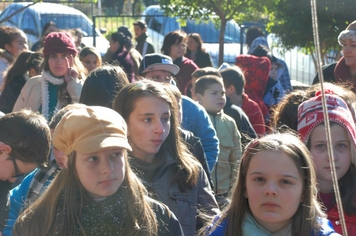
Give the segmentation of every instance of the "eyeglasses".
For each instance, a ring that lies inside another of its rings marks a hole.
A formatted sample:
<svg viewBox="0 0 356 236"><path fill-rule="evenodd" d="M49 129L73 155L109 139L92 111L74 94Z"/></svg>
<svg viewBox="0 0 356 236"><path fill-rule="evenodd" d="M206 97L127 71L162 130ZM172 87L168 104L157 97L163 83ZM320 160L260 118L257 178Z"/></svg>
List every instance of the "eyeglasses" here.
<svg viewBox="0 0 356 236"><path fill-rule="evenodd" d="M13 178L17 178L22 176L24 175L20 173L16 162L15 157L11 157L11 159L12 159L15 171L15 175L11 177Z"/></svg>

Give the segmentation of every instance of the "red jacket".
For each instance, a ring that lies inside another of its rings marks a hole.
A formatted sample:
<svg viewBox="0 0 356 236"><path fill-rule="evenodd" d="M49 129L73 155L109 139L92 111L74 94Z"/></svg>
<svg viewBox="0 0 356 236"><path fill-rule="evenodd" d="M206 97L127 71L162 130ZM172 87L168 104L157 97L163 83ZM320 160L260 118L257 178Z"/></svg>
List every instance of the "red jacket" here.
<svg viewBox="0 0 356 236"><path fill-rule="evenodd" d="M241 107L248 117L250 122L252 125L255 131L258 135L260 137L265 135L266 131L264 119L262 112L258 104L254 101L250 99L248 95L244 93L242 96L243 96L243 103Z"/></svg>
<svg viewBox="0 0 356 236"><path fill-rule="evenodd" d="M268 80L270 68L271 68L271 64L268 58L264 57L258 57L251 55L245 55L243 54L236 57L235 65L239 66L243 72L246 80L246 83L244 89L246 94L259 105L262 112L264 118L268 118L269 114L267 106L263 103L263 98Z"/></svg>
<svg viewBox="0 0 356 236"><path fill-rule="evenodd" d="M334 229L337 233L342 234L342 227L340 222L340 218L338 212L337 204L333 202L335 202L335 197L333 193L330 193L326 194L320 193L320 196L321 200L324 204L327 209L328 220L331 222ZM356 214L351 216L344 214L344 217L348 234L349 235L356 235Z"/></svg>
<svg viewBox="0 0 356 236"><path fill-rule="evenodd" d="M335 204L334 208L330 209L327 213L328 217L328 219L332 224L333 227L336 232L342 235L342 227L340 222L340 218L338 212L336 204ZM349 216L345 214L344 213L344 218L346 223L346 227L348 232L348 235L356 235L356 215Z"/></svg>
<svg viewBox="0 0 356 236"><path fill-rule="evenodd" d="M186 90L187 86L192 79L191 74L196 70L200 68L190 59L185 57L183 57L175 60L174 63L175 64L179 66L180 70L178 74L174 76L176 78L177 84L179 89L182 94L186 95Z"/></svg>
<svg viewBox="0 0 356 236"><path fill-rule="evenodd" d="M354 93L356 93L356 80L355 80L350 72L349 67L346 65L344 57L342 57L337 64L334 71L335 81L337 83L347 83L351 88Z"/></svg>

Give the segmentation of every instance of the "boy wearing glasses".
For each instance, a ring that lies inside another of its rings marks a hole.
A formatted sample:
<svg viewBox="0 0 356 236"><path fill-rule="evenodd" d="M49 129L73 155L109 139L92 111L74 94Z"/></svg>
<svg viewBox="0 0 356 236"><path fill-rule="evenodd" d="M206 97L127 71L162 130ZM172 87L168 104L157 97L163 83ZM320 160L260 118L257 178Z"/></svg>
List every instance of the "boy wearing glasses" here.
<svg viewBox="0 0 356 236"><path fill-rule="evenodd" d="M6 216L5 206L7 202L7 196L11 187L11 183L15 182L17 178L31 171L39 166L45 166L47 163L50 150L51 139L50 132L47 122L43 116L28 110L22 110L20 111L7 114L0 119L0 219L2 219ZM0 231L2 231L3 223L5 222L0 222Z"/></svg>

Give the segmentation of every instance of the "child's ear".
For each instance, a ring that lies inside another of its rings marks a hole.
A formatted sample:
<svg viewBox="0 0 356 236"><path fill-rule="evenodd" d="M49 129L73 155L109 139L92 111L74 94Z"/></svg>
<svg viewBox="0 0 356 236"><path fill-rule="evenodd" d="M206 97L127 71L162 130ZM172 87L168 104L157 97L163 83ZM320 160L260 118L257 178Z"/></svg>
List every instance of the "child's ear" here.
<svg viewBox="0 0 356 236"><path fill-rule="evenodd" d="M63 161L63 165L67 170L68 168L68 161L69 159L67 155L63 155L62 159Z"/></svg>
<svg viewBox="0 0 356 236"><path fill-rule="evenodd" d="M12 47L11 48L11 44L6 44L4 45L6 50L7 51L11 51Z"/></svg>
<svg viewBox="0 0 356 236"><path fill-rule="evenodd" d="M225 88L227 96L228 95L230 95L235 93L235 87L233 85L229 85L231 86Z"/></svg>
<svg viewBox="0 0 356 236"><path fill-rule="evenodd" d="M244 193L245 198L248 198L248 195L246 189Z"/></svg>
<svg viewBox="0 0 356 236"><path fill-rule="evenodd" d="M197 100L199 103L200 104L202 104L203 100L202 98L204 97L201 95L202 94L196 93L195 96Z"/></svg>
<svg viewBox="0 0 356 236"><path fill-rule="evenodd" d="M0 155L4 153L9 154L11 153L12 149L10 146L1 142L0 143Z"/></svg>

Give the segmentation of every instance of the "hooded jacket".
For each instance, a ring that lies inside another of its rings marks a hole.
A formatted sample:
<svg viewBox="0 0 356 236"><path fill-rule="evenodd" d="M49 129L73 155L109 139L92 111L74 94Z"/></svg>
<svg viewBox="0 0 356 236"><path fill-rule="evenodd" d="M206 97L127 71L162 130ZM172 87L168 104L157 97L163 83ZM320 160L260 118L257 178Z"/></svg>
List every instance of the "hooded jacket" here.
<svg viewBox="0 0 356 236"><path fill-rule="evenodd" d="M240 55L236 57L236 61L235 65L239 66L242 70L244 74L246 81L245 85L244 90L248 97L256 102L260 106L264 119L269 117L268 107L264 103L264 96L268 80L271 64L268 58L264 57L258 57L250 55Z"/></svg>

